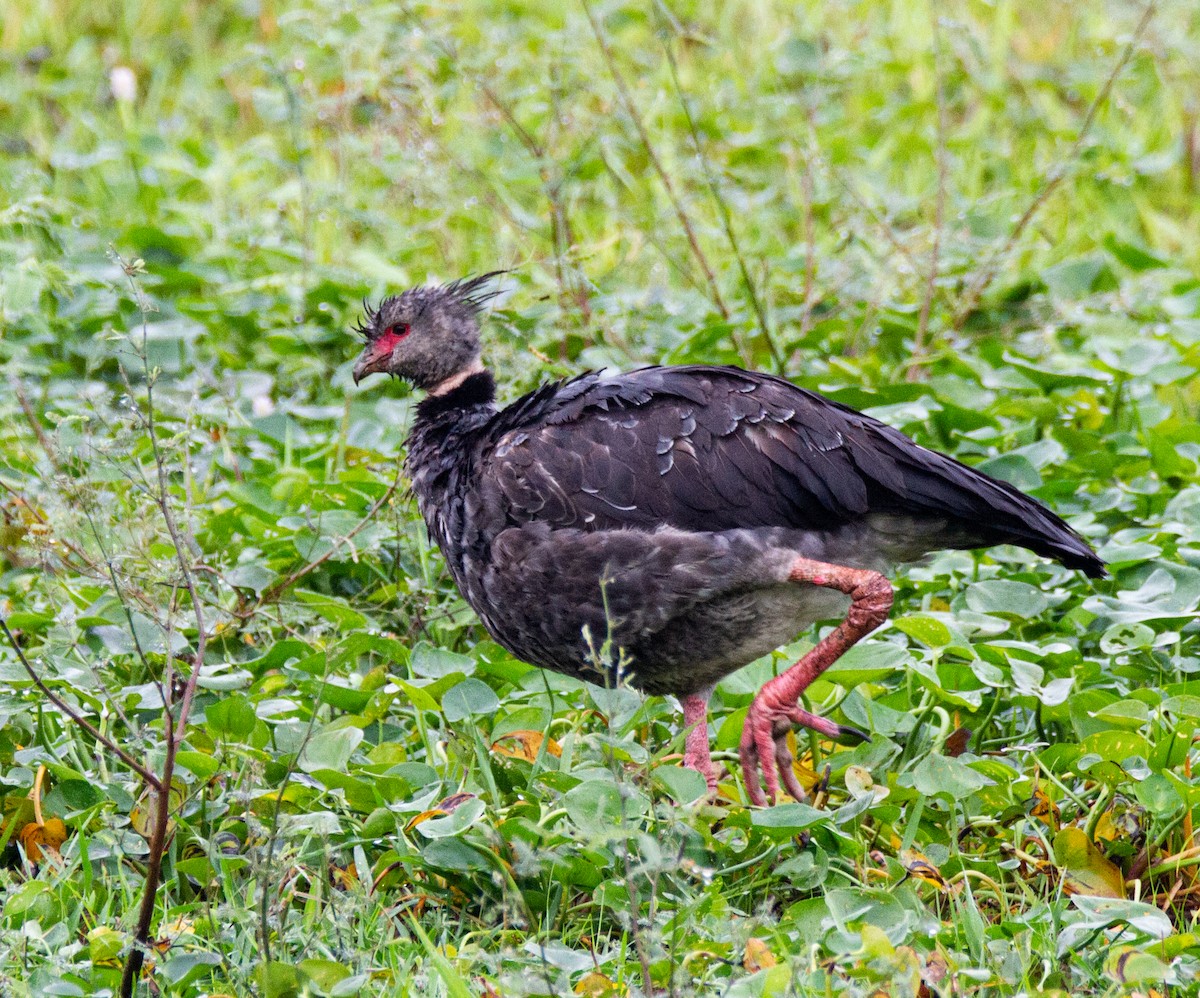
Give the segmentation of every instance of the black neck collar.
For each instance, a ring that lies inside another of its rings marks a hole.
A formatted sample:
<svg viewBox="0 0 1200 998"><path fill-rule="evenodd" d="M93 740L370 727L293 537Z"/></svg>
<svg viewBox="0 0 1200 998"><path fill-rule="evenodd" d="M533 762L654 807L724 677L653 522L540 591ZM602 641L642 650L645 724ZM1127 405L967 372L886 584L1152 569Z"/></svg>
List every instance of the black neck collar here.
<svg viewBox="0 0 1200 998"><path fill-rule="evenodd" d="M471 375L450 391L440 395L428 395L417 404L417 415L419 419L434 419L444 414L457 410L472 408L493 403L495 398L495 381L492 372L485 370Z"/></svg>

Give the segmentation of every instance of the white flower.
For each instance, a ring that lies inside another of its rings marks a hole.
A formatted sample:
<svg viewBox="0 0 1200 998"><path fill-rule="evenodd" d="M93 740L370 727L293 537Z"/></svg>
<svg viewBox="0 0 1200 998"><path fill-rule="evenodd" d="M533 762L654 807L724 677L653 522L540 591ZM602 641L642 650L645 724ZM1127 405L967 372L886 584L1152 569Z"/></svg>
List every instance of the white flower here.
<svg viewBox="0 0 1200 998"><path fill-rule="evenodd" d="M270 396L265 394L256 396L252 399L252 411L254 416L260 418L268 416L274 412L275 408L274 404Z"/></svg>
<svg viewBox="0 0 1200 998"><path fill-rule="evenodd" d="M137 97L137 79L133 70L126 66L119 65L113 67L110 72L110 88L114 98L119 102L132 103Z"/></svg>

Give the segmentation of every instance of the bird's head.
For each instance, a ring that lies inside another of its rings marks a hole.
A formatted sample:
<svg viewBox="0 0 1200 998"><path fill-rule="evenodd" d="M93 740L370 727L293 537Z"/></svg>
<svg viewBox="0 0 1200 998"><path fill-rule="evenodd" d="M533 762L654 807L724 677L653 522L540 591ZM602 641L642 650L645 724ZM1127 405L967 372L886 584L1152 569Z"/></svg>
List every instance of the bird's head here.
<svg viewBox="0 0 1200 998"><path fill-rule="evenodd" d="M484 304L499 292L486 286L500 271L467 280L456 281L449 284L418 287L384 299L376 309L366 305L364 320L357 326L367 342L352 371L356 384L369 374L384 373L401 378L426 391L434 391L480 369L480 345L478 315Z"/></svg>

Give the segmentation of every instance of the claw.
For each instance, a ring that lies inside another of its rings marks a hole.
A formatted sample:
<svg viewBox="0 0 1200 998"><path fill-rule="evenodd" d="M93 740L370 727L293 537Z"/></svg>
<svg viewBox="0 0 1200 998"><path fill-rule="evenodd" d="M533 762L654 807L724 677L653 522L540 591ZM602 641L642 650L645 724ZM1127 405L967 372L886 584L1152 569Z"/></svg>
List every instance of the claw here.
<svg viewBox="0 0 1200 998"><path fill-rule="evenodd" d="M774 801L781 785L796 801L802 801L808 796L797 780L794 767L795 759L786 742L787 734L796 726L808 727L839 744L857 745L871 740L868 733L854 726L837 724L800 708L770 703L765 687L752 704L744 726L739 752L747 793L752 804L763 806Z"/></svg>
<svg viewBox="0 0 1200 998"><path fill-rule="evenodd" d="M861 729L850 725L837 725L838 730L833 740L839 744L849 746L853 746L865 743L871 741L870 735Z"/></svg>

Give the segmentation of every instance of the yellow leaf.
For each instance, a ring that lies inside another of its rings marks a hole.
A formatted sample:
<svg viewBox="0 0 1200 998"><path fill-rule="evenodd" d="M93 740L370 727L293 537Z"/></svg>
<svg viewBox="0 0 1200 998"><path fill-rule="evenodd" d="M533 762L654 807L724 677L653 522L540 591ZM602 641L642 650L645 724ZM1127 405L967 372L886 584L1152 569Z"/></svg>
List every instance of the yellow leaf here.
<svg viewBox="0 0 1200 998"><path fill-rule="evenodd" d="M1105 962L1106 973L1112 978L1124 984L1136 984L1163 980L1169 968L1155 956L1136 946L1126 945L1111 951Z"/></svg>
<svg viewBox="0 0 1200 998"><path fill-rule="evenodd" d="M453 813L458 807L470 800L475 799L476 795L468 792L460 792L447 797L434 806L446 814Z"/></svg>
<svg viewBox="0 0 1200 998"><path fill-rule="evenodd" d="M914 850L910 850L901 854L900 859L905 864L906 876L931 884L943 893L949 892L950 888L948 883L937 868L922 854Z"/></svg>
<svg viewBox="0 0 1200 998"><path fill-rule="evenodd" d="M67 838L67 828L60 818L49 818L43 825L33 821L23 825L18 833L18 837L30 862L36 864L41 863L47 854L55 858L59 856L59 848Z"/></svg>
<svg viewBox="0 0 1200 998"><path fill-rule="evenodd" d="M125 943L125 935L107 926L96 926L87 935L90 961L94 966L117 967L121 966L120 955Z"/></svg>
<svg viewBox="0 0 1200 998"><path fill-rule="evenodd" d="M553 738L546 739L542 732L524 729L510 732L496 739L491 746L493 753L507 757L521 759L531 763L535 761L544 743L546 753L555 757L561 757L561 747Z"/></svg>
<svg viewBox="0 0 1200 998"><path fill-rule="evenodd" d="M193 920L181 916L160 926L159 931L164 937L169 937L173 939L186 935L194 935L195 924Z"/></svg>
<svg viewBox="0 0 1200 998"><path fill-rule="evenodd" d="M1066 893L1122 899L1126 897L1124 879L1120 870L1108 860L1096 845L1090 841L1083 830L1073 826L1061 829L1054 838L1053 847L1054 859L1063 876L1063 883Z"/></svg>
<svg viewBox="0 0 1200 998"><path fill-rule="evenodd" d="M359 882L355 863L351 862L343 867L336 864L331 864L330 871L331 880L334 886L347 890L351 889Z"/></svg>
<svg viewBox="0 0 1200 998"><path fill-rule="evenodd" d="M1059 808L1039 786L1035 786L1026 807L1029 815L1040 819L1051 828L1056 830L1059 826L1061 813Z"/></svg>
<svg viewBox="0 0 1200 998"><path fill-rule="evenodd" d="M468 800L474 799L476 795L466 792L460 792L447 797L430 809L415 816L405 826L406 831L410 831L422 822L431 818L447 816Z"/></svg>
<svg viewBox="0 0 1200 998"><path fill-rule="evenodd" d="M39 864L44 857L41 847L44 843L44 833L43 826L31 821L22 827L18 833L18 838L30 863Z"/></svg>
<svg viewBox="0 0 1200 998"><path fill-rule="evenodd" d="M405 826L405 831L410 831L423 822L431 818L444 817L448 813L438 808L434 808L420 813L413 817Z"/></svg>
<svg viewBox="0 0 1200 998"><path fill-rule="evenodd" d="M608 998L619 993L617 985L611 979L595 970L586 974L573 988L574 994L591 998Z"/></svg>
<svg viewBox="0 0 1200 998"><path fill-rule="evenodd" d="M48 818L43 827L45 844L56 850L65 842L68 833L64 822L58 818Z"/></svg>
<svg viewBox="0 0 1200 998"><path fill-rule="evenodd" d="M856 765L851 765L846 768L844 779L845 786L852 798L856 799L873 792L874 782L870 771L864 767Z"/></svg>
<svg viewBox="0 0 1200 998"><path fill-rule="evenodd" d="M766 943L759 939L751 937L746 943L743 960L743 966L746 971L753 973L776 965L777 961Z"/></svg>
<svg viewBox="0 0 1200 998"><path fill-rule="evenodd" d="M159 791L147 786L130 812L130 824L138 834L149 841L153 835L154 825L157 819L159 804ZM176 777L172 781L167 793L168 816L166 834L168 839L172 836L175 829L175 820L171 816L180 814L186 795L186 785L181 779Z"/></svg>
<svg viewBox="0 0 1200 998"><path fill-rule="evenodd" d="M787 735L787 743L793 757L793 770L796 775L802 789L811 795L818 786L824 779L823 775L815 771L810 765L813 761L811 752L801 753L798 749L798 744L795 732L790 730Z"/></svg>

